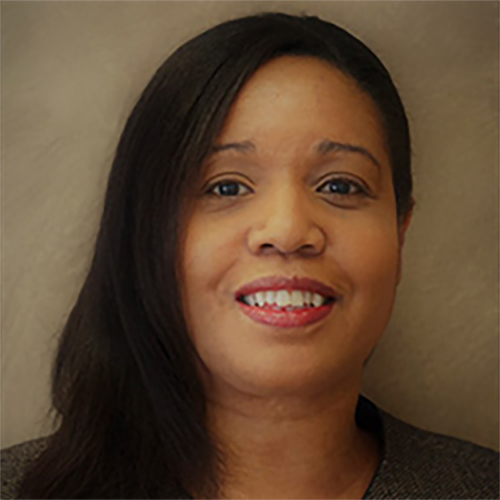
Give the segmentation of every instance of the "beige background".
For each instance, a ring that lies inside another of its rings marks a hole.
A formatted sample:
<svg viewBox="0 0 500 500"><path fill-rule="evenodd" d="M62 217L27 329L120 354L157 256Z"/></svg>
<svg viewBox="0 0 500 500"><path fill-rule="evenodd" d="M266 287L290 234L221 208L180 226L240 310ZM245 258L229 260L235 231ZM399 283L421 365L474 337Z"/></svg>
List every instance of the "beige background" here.
<svg viewBox="0 0 500 500"><path fill-rule="evenodd" d="M405 251L405 270L394 315L386 334L365 372L364 392L381 407L414 424L498 449L498 141L498 2L285 2L2 2L2 280L2 448L51 431L42 418L48 406L49 368L56 334L62 326L82 282L91 254L107 175L119 133L134 102L158 65L180 43L221 20L264 10L317 14L350 30L379 54L393 75L409 111L414 141L415 192L418 203Z"/></svg>

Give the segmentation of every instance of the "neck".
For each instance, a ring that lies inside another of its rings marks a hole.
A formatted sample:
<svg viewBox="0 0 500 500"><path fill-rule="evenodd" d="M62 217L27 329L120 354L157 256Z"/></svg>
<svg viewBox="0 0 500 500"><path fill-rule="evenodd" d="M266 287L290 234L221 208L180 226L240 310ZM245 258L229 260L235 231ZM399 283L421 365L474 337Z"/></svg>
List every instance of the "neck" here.
<svg viewBox="0 0 500 500"><path fill-rule="evenodd" d="M235 397L211 402L209 407L210 427L223 451L225 460L225 476L221 485L221 498L361 498L370 482L379 461L379 449L374 439L355 425L355 413L358 397L358 387L348 391L329 391L309 397L290 396L261 398L253 397Z"/></svg>

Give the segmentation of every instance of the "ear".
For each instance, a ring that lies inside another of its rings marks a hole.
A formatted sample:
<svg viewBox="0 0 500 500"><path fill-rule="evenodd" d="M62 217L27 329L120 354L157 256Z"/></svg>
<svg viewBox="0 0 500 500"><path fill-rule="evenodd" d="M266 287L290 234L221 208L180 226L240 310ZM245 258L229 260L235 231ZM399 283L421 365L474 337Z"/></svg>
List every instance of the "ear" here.
<svg viewBox="0 0 500 500"><path fill-rule="evenodd" d="M398 222L398 229L399 251L398 261L397 282L398 286L400 282L402 277L402 252L405 240L405 235L411 221L413 213L413 208L415 203L413 198L411 198L409 208L407 213L402 221Z"/></svg>

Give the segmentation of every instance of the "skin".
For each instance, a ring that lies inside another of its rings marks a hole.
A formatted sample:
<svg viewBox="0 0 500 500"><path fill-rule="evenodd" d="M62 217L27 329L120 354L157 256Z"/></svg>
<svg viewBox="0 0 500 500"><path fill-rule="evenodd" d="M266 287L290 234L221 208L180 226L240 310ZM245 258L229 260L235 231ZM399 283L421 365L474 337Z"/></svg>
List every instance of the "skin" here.
<svg viewBox="0 0 500 500"><path fill-rule="evenodd" d="M352 80L327 63L314 58L284 56L260 68L241 91L230 112L216 145L220 148L208 160L187 220L183 250L183 300L187 324L200 357L200 370L209 399L209 426L226 454L227 467L220 496L228 498L362 498L379 462L380 452L374 438L356 427L354 419L363 365L388 324L400 275L401 251L409 218L398 225L389 159L377 107ZM342 295L327 318L312 325L281 329L256 323L243 314L233 295L242 285L257 278L272 275L310 277L324 282ZM325 139L364 148L368 154L336 150L320 153L317 148ZM213 184L226 180L226 191Z"/></svg>

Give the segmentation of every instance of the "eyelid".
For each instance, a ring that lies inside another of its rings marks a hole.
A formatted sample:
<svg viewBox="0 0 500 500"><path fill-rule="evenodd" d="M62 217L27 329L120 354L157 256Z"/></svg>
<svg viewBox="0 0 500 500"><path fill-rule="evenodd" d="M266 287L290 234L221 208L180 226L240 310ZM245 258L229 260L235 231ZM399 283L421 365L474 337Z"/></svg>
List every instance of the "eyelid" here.
<svg viewBox="0 0 500 500"><path fill-rule="evenodd" d="M244 183L246 182L251 183L252 181L247 176L236 171L235 172L229 171L221 174L217 175L210 180L205 182L205 186L210 187L208 186L213 186L221 182L237 182ZM244 178L244 180L238 179L242 177ZM230 177L234 175L236 177Z"/></svg>

